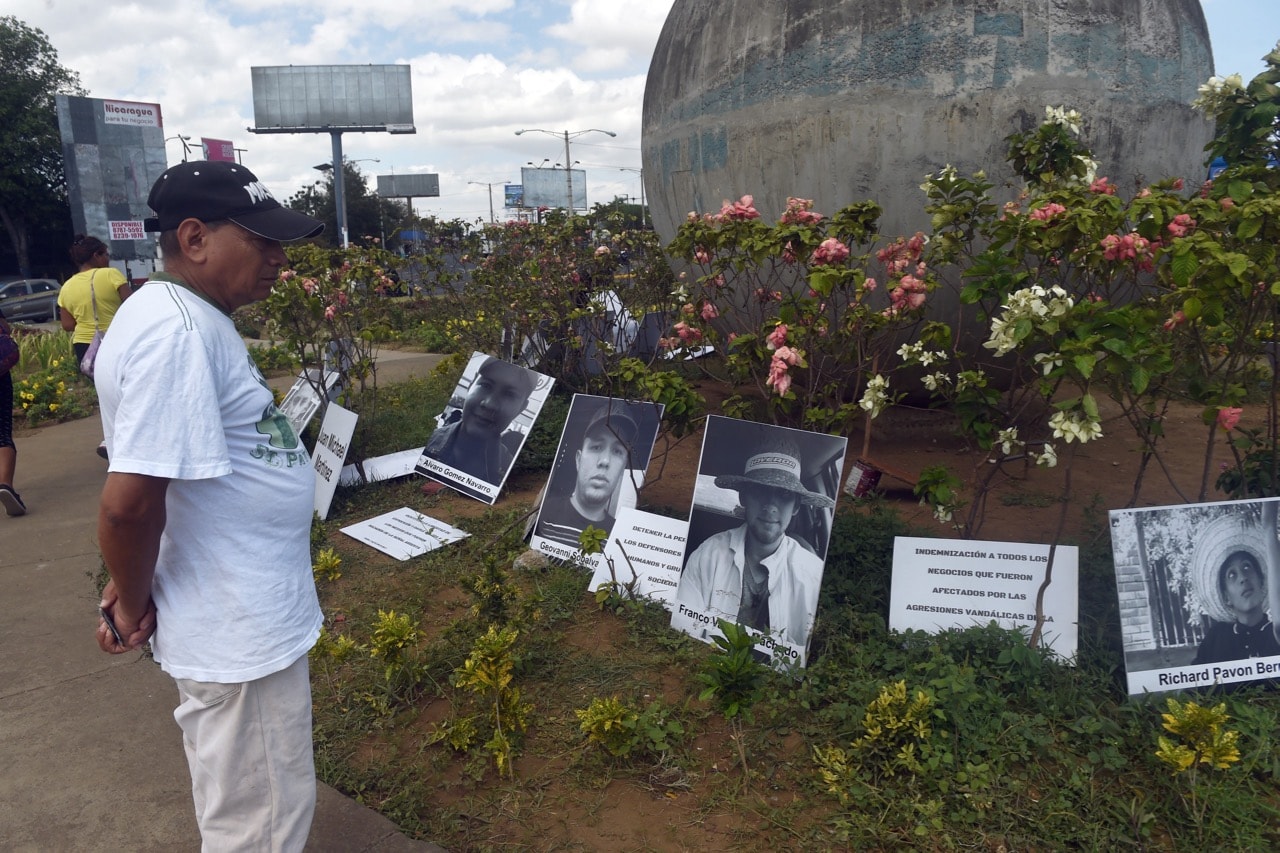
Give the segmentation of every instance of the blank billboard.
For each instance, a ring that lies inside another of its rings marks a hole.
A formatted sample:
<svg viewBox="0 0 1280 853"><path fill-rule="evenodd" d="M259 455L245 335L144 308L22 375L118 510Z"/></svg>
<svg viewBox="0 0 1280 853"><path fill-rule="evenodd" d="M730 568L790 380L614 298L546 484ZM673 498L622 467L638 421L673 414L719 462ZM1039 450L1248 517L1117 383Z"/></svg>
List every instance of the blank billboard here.
<svg viewBox="0 0 1280 853"><path fill-rule="evenodd" d="M522 168L523 202L524 206L534 208L540 207L565 208L568 191L565 170L550 168L527 168ZM585 171L576 169L571 172L574 209L587 209L587 199Z"/></svg>
<svg viewBox="0 0 1280 853"><path fill-rule="evenodd" d="M382 197L393 198L435 197L440 196L439 175L435 173L421 173L423 174L377 175L377 194Z"/></svg>
<svg viewBox="0 0 1280 853"><path fill-rule="evenodd" d="M313 66L271 66L251 68L255 124L254 133L349 131L386 131L394 133L414 133L410 65L317 65Z"/></svg>

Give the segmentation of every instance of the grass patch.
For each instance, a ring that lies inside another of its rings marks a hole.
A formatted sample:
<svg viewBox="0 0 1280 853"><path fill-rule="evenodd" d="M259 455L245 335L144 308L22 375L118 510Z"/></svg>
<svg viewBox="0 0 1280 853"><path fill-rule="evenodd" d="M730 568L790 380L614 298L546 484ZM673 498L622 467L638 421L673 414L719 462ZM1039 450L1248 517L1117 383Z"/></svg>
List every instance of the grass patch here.
<svg viewBox="0 0 1280 853"><path fill-rule="evenodd" d="M458 850L525 849L983 849L1274 849L1280 842L1280 771L1276 739L1280 700L1261 686L1221 695L1186 693L1181 698L1225 706L1229 728L1239 733L1240 760L1223 769L1203 768L1194 778L1173 772L1156 757L1164 702L1126 697L1113 575L1101 498L1084 507L1090 522L1080 546L1080 647L1074 667L1027 647L1021 635L991 626L932 635L890 632L886 624L894 536L917 535L883 500L842 506L836 517L809 668L794 678L767 671L745 712L731 722L702 693L698 674L717 652L670 629L668 614L654 605L612 600L598 604L581 569L552 562L514 565L529 504L509 495L493 509L445 492L426 498L417 478L338 492L333 515L318 537L342 556L341 577L319 583L327 630L313 661L318 772L324 780L384 812L408 833ZM470 530L466 541L401 564L336 533L340 526L405 504ZM460 675L490 627L514 630L506 698L462 686ZM452 390L453 377L389 391L420 418ZM410 618L413 638L394 656L373 654L391 612ZM473 718L477 736L457 749L441 737ZM550 459L514 482L527 495L546 478ZM613 723L654 726L651 735L614 737ZM525 726L502 729L491 721L519 707ZM504 733L510 775L495 764L498 730ZM378 423L374 434L396 435L399 429Z"/></svg>

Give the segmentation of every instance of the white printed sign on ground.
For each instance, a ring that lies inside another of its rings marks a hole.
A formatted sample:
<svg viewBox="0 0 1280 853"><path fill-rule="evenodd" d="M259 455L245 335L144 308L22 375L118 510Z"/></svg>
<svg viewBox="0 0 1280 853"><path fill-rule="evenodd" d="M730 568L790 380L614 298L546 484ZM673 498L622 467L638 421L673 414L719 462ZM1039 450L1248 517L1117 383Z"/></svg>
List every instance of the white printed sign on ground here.
<svg viewBox="0 0 1280 853"><path fill-rule="evenodd" d="M345 465L340 474L339 485L346 487L370 484L413 474L421 453L420 448L416 448L365 459L361 463Z"/></svg>
<svg viewBox="0 0 1280 853"><path fill-rule="evenodd" d="M630 508L622 508L619 513L604 553L605 558L596 564L590 588L593 592L609 582L629 588L634 597L659 601L669 610L673 609L679 581L689 522Z"/></svg>
<svg viewBox="0 0 1280 853"><path fill-rule="evenodd" d="M343 465L359 416L335 403L329 403L312 456L313 466L316 471L314 509L321 519L326 519L336 490Z"/></svg>
<svg viewBox="0 0 1280 853"><path fill-rule="evenodd" d="M1029 630L1036 623L1035 602L1048 562L1050 546L1042 544L899 537L895 539L889 619L891 629L934 632L995 622L1003 628ZM1045 623L1043 631L1045 646L1067 661L1076 658L1078 635L1078 548L1058 545L1054 552L1052 579L1044 598Z"/></svg>
<svg viewBox="0 0 1280 853"><path fill-rule="evenodd" d="M443 522L404 507L341 529L343 533L393 557L403 561L426 553L467 537L468 533Z"/></svg>

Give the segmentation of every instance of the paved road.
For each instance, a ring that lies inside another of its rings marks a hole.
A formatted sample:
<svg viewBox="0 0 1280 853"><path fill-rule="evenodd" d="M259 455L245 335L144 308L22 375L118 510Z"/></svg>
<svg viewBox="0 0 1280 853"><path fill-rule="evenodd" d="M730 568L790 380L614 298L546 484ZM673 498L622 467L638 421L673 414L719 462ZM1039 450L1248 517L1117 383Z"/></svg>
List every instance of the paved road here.
<svg viewBox="0 0 1280 853"><path fill-rule="evenodd" d="M101 565L95 539L97 499L107 468L94 452L101 435L97 416L19 435L16 485L31 511L14 519L0 513L0 589L4 590L0 630L0 849L11 851L180 851L200 849L180 735L171 715L177 696L171 679L141 655L107 656L94 643L97 597L94 577ZM387 820L322 784L309 851L433 851L441 848L407 839ZM385 383L433 368L437 357L389 353L379 359L380 382Z"/></svg>

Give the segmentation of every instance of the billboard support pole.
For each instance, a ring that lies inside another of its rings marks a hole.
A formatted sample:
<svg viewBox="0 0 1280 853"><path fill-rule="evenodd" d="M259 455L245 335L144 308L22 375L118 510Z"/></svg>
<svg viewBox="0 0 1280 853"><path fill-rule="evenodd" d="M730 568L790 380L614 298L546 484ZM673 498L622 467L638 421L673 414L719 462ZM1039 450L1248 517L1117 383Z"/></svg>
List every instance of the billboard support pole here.
<svg viewBox="0 0 1280 853"><path fill-rule="evenodd" d="M342 133L338 131L331 131L334 192L337 226L339 231L340 245L343 250L349 248L345 186L345 173L342 149Z"/></svg>

